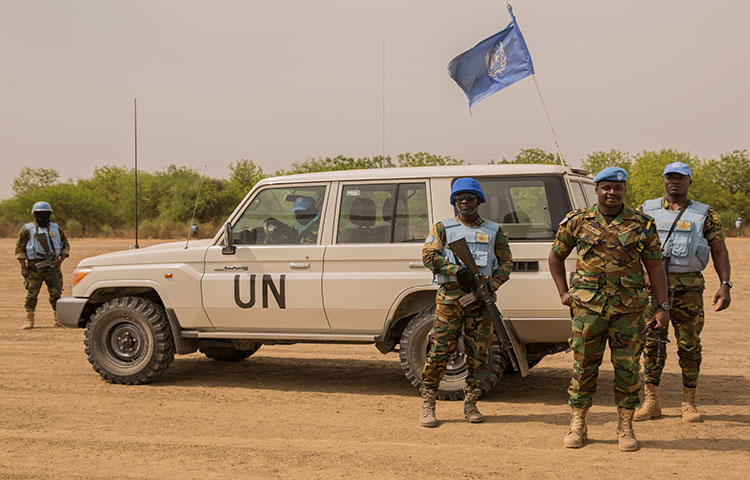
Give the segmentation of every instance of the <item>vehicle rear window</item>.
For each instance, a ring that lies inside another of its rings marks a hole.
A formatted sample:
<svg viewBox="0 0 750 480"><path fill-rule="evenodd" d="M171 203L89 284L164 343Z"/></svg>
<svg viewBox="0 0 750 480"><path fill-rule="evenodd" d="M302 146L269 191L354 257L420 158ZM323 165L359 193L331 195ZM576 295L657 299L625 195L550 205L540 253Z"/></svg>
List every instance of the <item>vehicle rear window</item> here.
<svg viewBox="0 0 750 480"><path fill-rule="evenodd" d="M424 183L395 183L369 184L347 185L343 186L339 215L337 233L337 243L384 243L423 242L429 230L426 188Z"/></svg>
<svg viewBox="0 0 750 480"><path fill-rule="evenodd" d="M559 223L571 208L562 177L556 176L526 176L522 177L486 177L478 178L486 197L486 202L479 206L479 216L499 223L509 240L545 241L553 240Z"/></svg>

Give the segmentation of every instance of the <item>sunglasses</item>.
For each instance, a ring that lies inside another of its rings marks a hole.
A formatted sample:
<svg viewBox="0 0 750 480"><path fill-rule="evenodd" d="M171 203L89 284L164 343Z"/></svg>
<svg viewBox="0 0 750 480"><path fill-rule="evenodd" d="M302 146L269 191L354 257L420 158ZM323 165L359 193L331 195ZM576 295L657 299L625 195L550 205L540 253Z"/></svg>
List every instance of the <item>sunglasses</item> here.
<svg viewBox="0 0 750 480"><path fill-rule="evenodd" d="M454 199L455 202L458 203L465 201L470 202L474 202L478 200L478 199L475 195L471 194L461 194L455 196Z"/></svg>

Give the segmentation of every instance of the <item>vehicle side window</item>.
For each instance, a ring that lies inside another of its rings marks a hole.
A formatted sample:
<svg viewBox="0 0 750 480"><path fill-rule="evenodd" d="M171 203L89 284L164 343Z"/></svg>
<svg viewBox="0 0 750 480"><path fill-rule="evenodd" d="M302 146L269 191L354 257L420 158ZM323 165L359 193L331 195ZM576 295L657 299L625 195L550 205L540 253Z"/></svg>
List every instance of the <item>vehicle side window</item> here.
<svg viewBox="0 0 750 480"><path fill-rule="evenodd" d="M321 210L325 192L325 186L310 186L308 187L284 187L270 188L260 191L253 199L232 228L233 242L238 245L271 244L313 244L317 243L320 224Z"/></svg>
<svg viewBox="0 0 750 480"><path fill-rule="evenodd" d="M404 242L423 242L429 230L426 189L425 183L404 183L398 184L391 183L387 184L372 184L344 185L342 193L337 232L337 243L381 243Z"/></svg>
<svg viewBox="0 0 750 480"><path fill-rule="evenodd" d="M571 193L573 197L575 206L577 208L583 208L587 206L586 198L585 198L581 183L579 182L571 181L570 183Z"/></svg>
<svg viewBox="0 0 750 480"><path fill-rule="evenodd" d="M551 176L480 178L479 179L487 201L479 206L480 216L500 224L507 237L511 240L553 240L557 226L571 206L562 177Z"/></svg>
<svg viewBox="0 0 750 480"><path fill-rule="evenodd" d="M592 183L582 183L582 188L586 197L587 201L586 205L589 206L597 203L597 198L595 190L595 185Z"/></svg>

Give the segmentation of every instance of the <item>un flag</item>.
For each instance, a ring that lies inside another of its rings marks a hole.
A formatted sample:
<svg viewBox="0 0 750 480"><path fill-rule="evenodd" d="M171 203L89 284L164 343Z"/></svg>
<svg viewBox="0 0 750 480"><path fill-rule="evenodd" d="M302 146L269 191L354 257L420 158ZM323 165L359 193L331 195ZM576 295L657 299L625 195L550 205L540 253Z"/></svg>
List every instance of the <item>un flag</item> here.
<svg viewBox="0 0 750 480"><path fill-rule="evenodd" d="M512 11L509 10L512 19L508 26L498 33L480 42L476 46L454 58L448 65L449 74L468 97L470 107L492 94L534 73L534 67L526 44Z"/></svg>

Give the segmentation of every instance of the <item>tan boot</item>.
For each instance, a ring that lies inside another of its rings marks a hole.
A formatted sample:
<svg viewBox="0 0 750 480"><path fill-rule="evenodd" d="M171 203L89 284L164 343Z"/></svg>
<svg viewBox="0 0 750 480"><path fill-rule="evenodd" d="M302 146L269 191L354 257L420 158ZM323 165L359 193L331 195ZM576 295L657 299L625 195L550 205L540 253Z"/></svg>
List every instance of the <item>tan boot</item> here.
<svg viewBox="0 0 750 480"><path fill-rule="evenodd" d="M34 326L34 312L26 312L26 322L23 326L22 328L25 329L32 329Z"/></svg>
<svg viewBox="0 0 750 480"><path fill-rule="evenodd" d="M423 389L422 396L423 401L421 409L420 424L422 427L433 428L438 426L435 414L435 409L437 397L437 393L430 392Z"/></svg>
<svg viewBox="0 0 750 480"><path fill-rule="evenodd" d="M683 390L681 406L682 421L686 423L695 423L702 422L702 417L695 403L696 388L683 387Z"/></svg>
<svg viewBox="0 0 750 480"><path fill-rule="evenodd" d="M627 452L639 450L639 444L633 430L632 423L634 413L634 409L629 409L621 407L618 407L618 424L617 429L619 450Z"/></svg>
<svg viewBox="0 0 750 480"><path fill-rule="evenodd" d="M465 390L464 409L464 415L467 420L472 423L480 423L484 421L484 416L480 412L477 407L476 403L481 393L476 391L469 390Z"/></svg>
<svg viewBox="0 0 750 480"><path fill-rule="evenodd" d="M585 417L590 407L577 408L572 406L572 416L568 432L564 439L564 446L567 448L582 448L587 440L587 427L585 421Z"/></svg>
<svg viewBox="0 0 750 480"><path fill-rule="evenodd" d="M661 417L662 413L659 401L658 390L658 386L648 383L644 384L644 401L640 407L635 412L633 420L640 421Z"/></svg>
<svg viewBox="0 0 750 480"><path fill-rule="evenodd" d="M56 310L53 310L54 322L54 327L61 327L60 323L58 322L58 318Z"/></svg>

